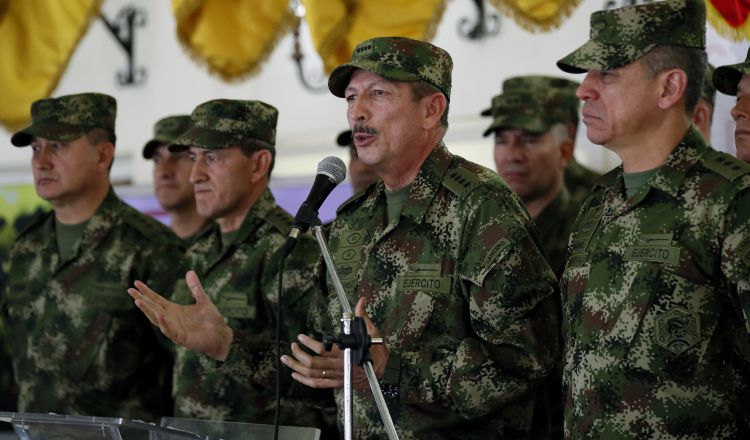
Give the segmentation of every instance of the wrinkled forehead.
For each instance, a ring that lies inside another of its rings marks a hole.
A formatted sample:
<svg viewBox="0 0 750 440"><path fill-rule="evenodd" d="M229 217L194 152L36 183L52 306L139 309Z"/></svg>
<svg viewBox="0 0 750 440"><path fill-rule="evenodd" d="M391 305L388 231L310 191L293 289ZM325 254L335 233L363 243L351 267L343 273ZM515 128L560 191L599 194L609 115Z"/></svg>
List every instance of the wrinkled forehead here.
<svg viewBox="0 0 750 440"><path fill-rule="evenodd" d="M387 84L396 85L401 84L404 82L391 80L368 70L359 68L355 68L352 73L349 82L345 91L350 90L356 90L365 87L370 87L377 84Z"/></svg>

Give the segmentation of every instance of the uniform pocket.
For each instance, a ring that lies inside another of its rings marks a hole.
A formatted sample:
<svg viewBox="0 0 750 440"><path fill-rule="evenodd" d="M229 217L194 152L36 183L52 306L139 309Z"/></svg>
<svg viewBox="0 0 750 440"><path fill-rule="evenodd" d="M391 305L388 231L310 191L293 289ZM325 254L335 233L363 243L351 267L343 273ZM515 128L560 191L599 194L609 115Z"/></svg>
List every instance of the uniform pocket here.
<svg viewBox="0 0 750 440"><path fill-rule="evenodd" d="M649 304L642 316L638 329L633 338L628 350L625 361L631 367L644 370L679 382L687 380L694 374L710 343L720 317L721 305L716 295L716 289L712 285L698 283L678 275L663 267L651 295ZM621 315L620 320L627 319Z"/></svg>

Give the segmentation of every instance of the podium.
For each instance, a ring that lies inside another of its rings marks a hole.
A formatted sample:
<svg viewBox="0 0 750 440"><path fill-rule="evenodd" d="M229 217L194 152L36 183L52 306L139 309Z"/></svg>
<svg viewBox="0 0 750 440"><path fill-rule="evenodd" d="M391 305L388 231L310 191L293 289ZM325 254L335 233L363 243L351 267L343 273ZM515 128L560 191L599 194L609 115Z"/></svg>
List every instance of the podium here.
<svg viewBox="0 0 750 440"><path fill-rule="evenodd" d="M180 430L168 428L144 422L119 418L80 416L49 414L0 412L0 421L11 423L19 439L28 440L152 440L220 440L211 437Z"/></svg>
<svg viewBox="0 0 750 440"><path fill-rule="evenodd" d="M274 427L270 425L173 418L162 418L160 426L145 422L119 418L26 413L0 412L0 422L11 423L19 439L26 440L240 440L271 440L274 436ZM281 426L279 432L279 440L319 440L320 433L319 429Z"/></svg>
<svg viewBox="0 0 750 440"><path fill-rule="evenodd" d="M215 438L226 440L274 440L274 426L272 425L246 423L174 418L165 417L161 419L161 427L173 428ZM320 430L313 428L309 428L286 426L280 426L278 440L319 440Z"/></svg>

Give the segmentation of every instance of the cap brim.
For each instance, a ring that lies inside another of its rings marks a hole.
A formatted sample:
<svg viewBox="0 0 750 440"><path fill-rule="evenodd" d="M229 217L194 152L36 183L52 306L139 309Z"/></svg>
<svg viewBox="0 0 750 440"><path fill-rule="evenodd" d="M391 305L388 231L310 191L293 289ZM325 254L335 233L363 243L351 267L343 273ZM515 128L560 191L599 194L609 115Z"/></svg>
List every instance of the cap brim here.
<svg viewBox="0 0 750 440"><path fill-rule="evenodd" d="M492 108L487 108L489 109L485 109L480 112L480 116L492 116Z"/></svg>
<svg viewBox="0 0 750 440"><path fill-rule="evenodd" d="M151 159L154 155L156 148L160 145L165 143L156 139L152 139L146 143L143 149L142 154L143 158L147 159Z"/></svg>
<svg viewBox="0 0 750 440"><path fill-rule="evenodd" d="M713 86L719 91L724 94L733 96L737 94L737 87L744 74L746 73L750 73L750 66L746 66L745 63L741 63L733 65L721 66L715 69L712 78Z"/></svg>
<svg viewBox="0 0 750 440"><path fill-rule="evenodd" d="M604 43L593 40L589 40L580 47L565 57L556 62L558 68L568 73L579 74L594 70L595 71L608 70L624 66L638 59L655 47L653 43L642 48L629 44L622 44Z"/></svg>
<svg viewBox="0 0 750 440"><path fill-rule="evenodd" d="M542 134L548 131L550 127L546 126L538 121L529 121L524 118L519 118L512 114L508 114L508 115L496 117L491 125L487 128L483 134L484 138L501 129L519 129L531 133L538 134Z"/></svg>
<svg viewBox="0 0 750 440"><path fill-rule="evenodd" d="M65 142L77 139L86 134L88 130L66 124L44 124L36 125L32 125L20 131L13 134L11 138L11 143L17 147L22 147L30 145L34 137L38 137L60 142Z"/></svg>
<svg viewBox="0 0 750 440"><path fill-rule="evenodd" d="M191 127L167 147L170 152L177 152L184 151L192 147L204 149L224 149L239 144L234 135L204 128L196 127Z"/></svg>

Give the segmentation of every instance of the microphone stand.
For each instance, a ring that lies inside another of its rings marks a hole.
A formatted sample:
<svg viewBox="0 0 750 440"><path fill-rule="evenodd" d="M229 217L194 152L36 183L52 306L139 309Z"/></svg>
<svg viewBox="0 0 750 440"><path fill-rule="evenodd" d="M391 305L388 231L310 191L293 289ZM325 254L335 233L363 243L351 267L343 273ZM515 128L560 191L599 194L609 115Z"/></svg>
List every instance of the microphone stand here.
<svg viewBox="0 0 750 440"><path fill-rule="evenodd" d="M365 324L362 318L354 316L343 287L334 265L320 222L316 217L315 224L311 229L318 243L327 268L328 273L333 283L343 311L342 316L342 334L338 336L325 336L323 341L327 351L329 352L335 342L344 352L344 440L352 440L352 362L363 366L384 427L389 439L397 440L398 436L376 376L368 348L372 344L383 344L382 338L372 338L367 334ZM354 358L351 351L355 349Z"/></svg>

